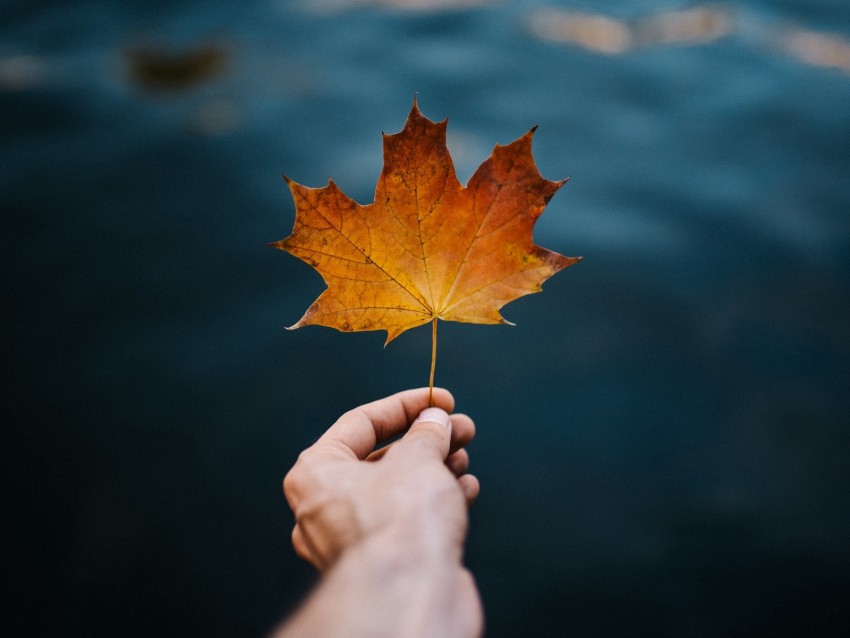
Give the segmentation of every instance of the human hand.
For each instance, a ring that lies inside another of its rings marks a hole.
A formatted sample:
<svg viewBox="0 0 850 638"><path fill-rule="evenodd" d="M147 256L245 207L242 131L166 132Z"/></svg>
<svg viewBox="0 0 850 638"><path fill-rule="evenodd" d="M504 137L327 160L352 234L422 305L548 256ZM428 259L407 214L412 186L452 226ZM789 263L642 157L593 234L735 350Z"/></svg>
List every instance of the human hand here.
<svg viewBox="0 0 850 638"><path fill-rule="evenodd" d="M295 551L322 571L331 565L342 552L365 538L387 534L418 541L415 550L458 552L465 536L467 518L464 503L471 504L478 495L478 479L466 473L470 459L464 447L474 437L474 424L468 416L458 414L447 416L455 404L451 394L438 388L434 392L435 410L427 410L421 418L419 413L428 408L428 390L423 388L400 393L348 411L312 446L303 452L284 480L284 493L296 517L292 540ZM405 437L375 453L376 445L406 431Z"/></svg>
<svg viewBox="0 0 850 638"><path fill-rule="evenodd" d="M474 437L474 424L467 415L449 415L455 404L449 391L434 389L434 408L429 408L429 390L424 388L396 394L347 412L312 446L303 452L284 480L284 492L297 520L291 537L296 552L323 572L336 574L334 609L341 609L340 599L352 599L351 587L360 589L361 598L380 603L381 630L390 635L410 635L410 626L423 628L418 635L474 636L481 630L482 618L480 604L472 577L461 565L463 545L467 529L467 507L478 497L479 481L467 472L470 458L464 447ZM408 592L395 618L388 617L388 596L401 591ZM347 570L356 580L347 589L339 572ZM403 433L401 438L376 453L376 445ZM361 601L352 613L366 617ZM349 631L358 623L347 620Z"/></svg>

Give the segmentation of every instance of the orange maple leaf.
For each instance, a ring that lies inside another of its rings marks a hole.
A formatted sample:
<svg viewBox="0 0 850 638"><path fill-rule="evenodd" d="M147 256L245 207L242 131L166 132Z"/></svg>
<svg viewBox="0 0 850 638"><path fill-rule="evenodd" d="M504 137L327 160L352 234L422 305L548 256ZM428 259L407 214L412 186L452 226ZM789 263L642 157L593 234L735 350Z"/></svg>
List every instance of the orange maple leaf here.
<svg viewBox="0 0 850 638"><path fill-rule="evenodd" d="M384 164L372 204L361 205L345 195L331 180L324 188L308 188L285 177L297 209L292 235L272 244L310 264L320 273L328 287L291 329L317 324L345 331L387 330L387 344L405 330L431 322L436 332L436 319L483 324L508 323L498 311L509 301L540 290L543 282L560 270L577 262L579 257L567 257L533 244L532 227L553 195L567 180L554 182L541 178L530 150L534 128L507 146L496 145L490 157L481 165L464 188L459 182L446 143L447 120L435 123L422 116L415 101L402 132L383 136Z"/></svg>

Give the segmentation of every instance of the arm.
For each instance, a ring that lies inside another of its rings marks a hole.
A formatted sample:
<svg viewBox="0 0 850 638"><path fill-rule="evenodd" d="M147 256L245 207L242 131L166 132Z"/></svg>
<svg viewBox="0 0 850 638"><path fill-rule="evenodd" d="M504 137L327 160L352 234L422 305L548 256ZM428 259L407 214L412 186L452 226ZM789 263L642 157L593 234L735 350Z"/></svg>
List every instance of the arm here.
<svg viewBox="0 0 850 638"><path fill-rule="evenodd" d="M478 594L471 576L462 566L462 550L467 528L467 508L478 494L478 480L466 473L469 455L463 448L474 436L474 425L466 415L448 415L454 405L450 393L435 389L436 408L428 409L428 389L400 393L346 413L312 446L303 452L284 481L284 491L297 519L292 538L296 552L323 572L321 582L299 611L280 630L275 638L295 638L303 636L343 637L475 636L481 633L483 619ZM403 437L380 453L373 452L377 444L406 431Z"/></svg>

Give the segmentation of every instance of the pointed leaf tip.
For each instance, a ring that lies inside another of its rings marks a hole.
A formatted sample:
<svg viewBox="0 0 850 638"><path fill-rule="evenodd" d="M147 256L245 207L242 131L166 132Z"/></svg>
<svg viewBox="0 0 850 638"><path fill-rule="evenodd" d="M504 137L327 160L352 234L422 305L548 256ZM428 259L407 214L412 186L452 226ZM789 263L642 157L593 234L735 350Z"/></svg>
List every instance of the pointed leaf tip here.
<svg viewBox="0 0 850 638"><path fill-rule="evenodd" d="M363 207L346 196L330 178L327 186L335 190L297 188L304 204L296 208L296 224L293 236L299 248L292 253L315 268L321 259L321 275L327 286L299 322L286 328L291 330L307 325L322 325L344 331L384 330L387 334L385 345L409 329L429 322L434 318L471 323L515 325L498 314L499 308L523 295L539 291L542 283L563 268L578 261L538 247L533 243L532 230L550 196L570 178L557 182L542 179L531 152L531 138L537 126L507 146L496 145L492 154L481 166L465 188L458 182L445 140L446 120L436 124L421 114L415 93L409 118L400 133L382 135L384 142L384 165L376 190L376 201ZM287 249L283 240L270 245ZM292 186L295 182L282 176Z"/></svg>

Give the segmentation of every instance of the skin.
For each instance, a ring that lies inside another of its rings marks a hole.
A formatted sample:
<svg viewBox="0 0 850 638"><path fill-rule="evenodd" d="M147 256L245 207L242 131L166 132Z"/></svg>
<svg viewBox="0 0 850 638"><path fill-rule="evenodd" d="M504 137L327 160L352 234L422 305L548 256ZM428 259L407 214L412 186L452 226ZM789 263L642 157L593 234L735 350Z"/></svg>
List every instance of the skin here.
<svg viewBox="0 0 850 638"><path fill-rule="evenodd" d="M454 401L448 390L434 389L434 408L429 408L429 390L423 388L402 392L347 412L312 446L303 452L284 480L284 494L296 517L291 539L296 552L322 572L321 581L303 605L275 634L275 638L310 636L358 638L401 637L475 637L483 633L483 613L473 577L462 565L463 546L468 526L468 509L479 493L478 479L467 473L470 458L465 448L476 432L470 417L452 413ZM377 445L402 433L402 438L376 452Z"/></svg>

